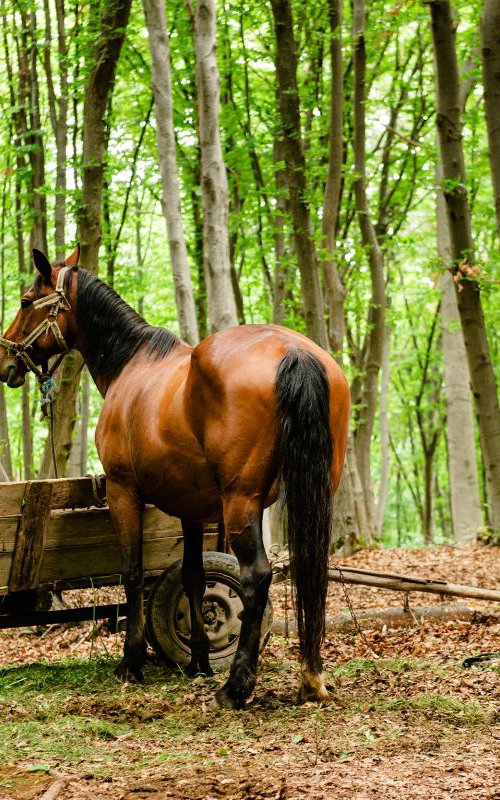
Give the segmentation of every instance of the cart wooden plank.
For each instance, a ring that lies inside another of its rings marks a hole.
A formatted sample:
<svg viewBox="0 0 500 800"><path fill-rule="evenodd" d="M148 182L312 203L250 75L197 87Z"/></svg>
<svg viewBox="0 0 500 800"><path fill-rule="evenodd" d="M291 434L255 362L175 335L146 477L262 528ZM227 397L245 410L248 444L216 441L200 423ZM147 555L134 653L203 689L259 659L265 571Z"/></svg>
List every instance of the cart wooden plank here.
<svg viewBox="0 0 500 800"><path fill-rule="evenodd" d="M50 482L26 482L23 500L23 513L20 522L15 545L9 577L9 591L14 592L34 589L38 586L44 551L51 506L50 504L52 489Z"/></svg>
<svg viewBox="0 0 500 800"><path fill-rule="evenodd" d="M52 510L67 508L82 508L96 506L96 500L93 480L89 477L73 478L52 479L41 481L36 481L37 485L48 484L52 487L51 500L51 506ZM26 481L0 483L0 517L19 514L26 487ZM99 487L99 493L103 496L105 483L103 475L95 478Z"/></svg>
<svg viewBox="0 0 500 800"><path fill-rule="evenodd" d="M121 582L121 558L108 507L96 507L105 490L104 480L93 481L89 477L40 481L8 483L0 484L0 595L20 590L114 584ZM143 558L146 576L157 575L170 564L182 556L183 549L181 522L151 506L146 506L143 516L144 542ZM217 525L205 525L204 549L217 549Z"/></svg>

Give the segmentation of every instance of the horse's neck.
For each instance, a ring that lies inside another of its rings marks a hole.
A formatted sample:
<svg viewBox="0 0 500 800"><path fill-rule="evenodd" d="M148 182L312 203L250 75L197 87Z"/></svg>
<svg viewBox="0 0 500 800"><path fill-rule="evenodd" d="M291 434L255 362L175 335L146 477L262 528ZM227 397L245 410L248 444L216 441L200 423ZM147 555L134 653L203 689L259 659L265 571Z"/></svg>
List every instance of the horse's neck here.
<svg viewBox="0 0 500 800"><path fill-rule="evenodd" d="M118 379L122 371L139 352L147 349L153 359L164 359L180 343L179 339L168 330L151 326L118 295L108 287L86 274L78 279L84 281L78 292L75 318L76 332L76 348L80 351L101 394L105 396L111 384Z"/></svg>

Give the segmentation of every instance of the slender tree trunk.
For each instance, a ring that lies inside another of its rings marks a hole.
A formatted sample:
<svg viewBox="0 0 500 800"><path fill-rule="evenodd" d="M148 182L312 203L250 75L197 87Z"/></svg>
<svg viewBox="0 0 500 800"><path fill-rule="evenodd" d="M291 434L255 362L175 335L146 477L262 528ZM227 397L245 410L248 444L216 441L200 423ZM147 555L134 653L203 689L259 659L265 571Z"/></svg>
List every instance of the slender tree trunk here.
<svg viewBox="0 0 500 800"><path fill-rule="evenodd" d="M387 502L389 486L390 461L389 400L390 358L391 336L391 326L386 323L384 334L384 346L381 369L381 380L379 414L380 448L380 479L376 512L377 539L381 539Z"/></svg>
<svg viewBox="0 0 500 800"><path fill-rule="evenodd" d="M491 523L495 530L500 530L500 411L496 381L489 348L474 258L470 211L465 183L465 170L461 134L459 75L455 43L455 29L449 0L432 0L430 4L435 55L438 114L437 120L444 180L443 189L449 221L454 276L458 307L465 344L478 420L481 444L486 472Z"/></svg>
<svg viewBox="0 0 500 800"><path fill-rule="evenodd" d="M5 390L3 382L0 387L0 462L2 466L4 474L8 476L7 479L12 481L13 477L10 441L7 412L5 397Z"/></svg>
<svg viewBox="0 0 500 800"><path fill-rule="evenodd" d="M434 513L433 492L434 462L434 452L424 450L424 502L422 528L423 541L426 546L432 544L434 540Z"/></svg>
<svg viewBox="0 0 500 800"><path fill-rule="evenodd" d="M317 255L314 244L307 194L305 163L301 137L300 112L297 79L297 61L291 5L290 0L271 0L275 25L276 47L275 56L279 103L289 194L289 202L295 246L300 273L307 335L325 349L329 349L325 321L322 294L319 281Z"/></svg>
<svg viewBox="0 0 500 800"><path fill-rule="evenodd" d="M59 82L60 91L57 97L52 70L51 51L51 22L49 0L44 0L46 43L44 53L44 61L47 84L50 116L56 147L56 189L54 223L56 258L62 261L66 255L65 231L66 227L66 166L68 131L67 119L69 95L68 90L68 67L67 63L68 51L65 26L65 9L64 0L55 0L58 40ZM58 390L53 409L53 436L58 475L64 476L73 441L72 433L76 416L76 400L82 359L77 353L67 356L57 373ZM40 478L55 477L53 464L51 435L46 438L39 474Z"/></svg>
<svg viewBox="0 0 500 800"><path fill-rule="evenodd" d="M99 254L102 235L101 219L105 146L105 117L110 95L113 89L118 59L125 36L132 0L109 0L103 7L100 32L94 51L89 58L91 68L85 89L83 124L83 178L82 201L78 216L81 248L81 260L84 268L97 275Z"/></svg>
<svg viewBox="0 0 500 800"><path fill-rule="evenodd" d="M345 321L344 303L346 292L339 275L335 254L335 238L341 191L344 138L343 131L343 92L342 25L342 0L329 0L330 30L330 56L332 80L331 89L329 127L329 146L328 171L324 194L322 232L323 236L323 249L326 255L322 263L325 279L325 290L328 307L328 332L330 345L334 353L340 352L343 348Z"/></svg>
<svg viewBox="0 0 500 800"><path fill-rule="evenodd" d="M283 165L284 160L283 143L279 138L274 141L273 154L275 169L276 193L276 210L274 219L275 237L275 269L273 287L273 308L272 319L275 324L283 324L285 317L286 277L286 266L287 256L285 232L286 196L287 189L286 170Z"/></svg>
<svg viewBox="0 0 500 800"><path fill-rule="evenodd" d="M488 136L490 164L498 231L500 236L500 0L485 0L482 24L482 45L483 67L484 98Z"/></svg>
<svg viewBox="0 0 500 800"><path fill-rule="evenodd" d="M88 371L84 366L80 383L81 390L79 408L79 416L73 434L73 439L70 457L68 461L68 467L67 474L72 477L87 475L88 430L89 418L89 389L90 387Z"/></svg>
<svg viewBox="0 0 500 800"><path fill-rule="evenodd" d="M56 0L55 4L57 21L57 28L59 76L59 96L57 97L53 79L51 52L52 33L51 14L49 0L44 0L45 26L45 32L44 61L51 123L56 145L56 174L54 228L57 260L63 260L65 256L66 190L67 186L66 179L67 127L68 97L68 53L65 26L65 13L64 0Z"/></svg>
<svg viewBox="0 0 500 800"><path fill-rule="evenodd" d="M162 185L162 207L166 222L174 284L176 305L181 337L191 345L198 344L198 331L193 291L182 222L180 191L175 145L170 67L170 51L164 0L143 0L144 8L148 30L155 108L158 154Z"/></svg>
<svg viewBox="0 0 500 800"><path fill-rule="evenodd" d="M476 461L473 408L467 357L460 322L453 280L449 269L452 263L450 238L444 196L439 186L442 180L441 170L437 168L437 191L436 198L438 255L446 271L440 280L441 305L442 344L444 365L444 387L446 399L447 417L446 431L452 520L454 537L457 544L464 544L475 540L477 533L483 526Z"/></svg>
<svg viewBox="0 0 500 800"><path fill-rule="evenodd" d="M66 466L70 456L73 439L73 433L77 416L76 400L83 360L79 353L72 351L66 355L63 364L57 374L58 391L56 400L52 409L54 417L54 443L56 455L57 473L60 477L65 476ZM51 441L49 435L45 445L39 474L41 478L56 477L53 462Z"/></svg>
<svg viewBox="0 0 500 800"><path fill-rule="evenodd" d="M363 379L362 406L356 430L355 441L356 456L366 504L370 530L376 534L375 512L371 477L371 443L377 406L378 378L382 362L384 338L385 314L385 289L383 256L370 215L366 191L366 175L365 152L366 146L365 123L365 111L366 93L365 89L366 67L365 32L366 13L364 0L355 0L353 22L354 46L353 62L354 70L354 151L356 178L354 185L357 211L363 246L366 250L369 262L372 288L367 352Z"/></svg>
<svg viewBox="0 0 500 800"><path fill-rule="evenodd" d="M23 458L23 475L25 480L30 480L34 477L33 462L33 442L30 397L30 376L28 375L22 389L22 426Z"/></svg>
<svg viewBox="0 0 500 800"><path fill-rule="evenodd" d="M37 64L37 57L35 36L37 23L35 11L30 11L29 20L23 16L23 26L29 25L29 43L27 52L28 72L28 129L26 133L26 143L28 147L31 172L31 199L33 216L30 234L30 253L34 247L46 252L48 248L47 237L47 209L45 191L45 155L40 112L40 95Z"/></svg>
<svg viewBox="0 0 500 800"><path fill-rule="evenodd" d="M213 333L238 323L237 311L231 277L228 230L229 202L227 176L222 154L219 126L219 88L220 82L216 56L216 20L214 0L199 0L194 19L194 36L196 55L196 72L201 160L201 182L204 216L204 269L206 282L210 331Z"/></svg>

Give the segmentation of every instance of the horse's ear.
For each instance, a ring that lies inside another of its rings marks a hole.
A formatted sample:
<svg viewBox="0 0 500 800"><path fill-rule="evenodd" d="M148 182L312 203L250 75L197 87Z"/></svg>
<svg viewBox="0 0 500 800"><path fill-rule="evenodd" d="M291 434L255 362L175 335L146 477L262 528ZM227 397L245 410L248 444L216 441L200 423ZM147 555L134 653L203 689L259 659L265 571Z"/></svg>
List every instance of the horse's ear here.
<svg viewBox="0 0 500 800"><path fill-rule="evenodd" d="M71 267L77 267L79 262L80 252L80 245L81 244L77 243L72 253L67 257L65 261L65 265Z"/></svg>
<svg viewBox="0 0 500 800"><path fill-rule="evenodd" d="M39 271L43 278L46 283L50 284L51 280L52 268L47 258L43 252L37 249L33 249L32 253L36 269Z"/></svg>

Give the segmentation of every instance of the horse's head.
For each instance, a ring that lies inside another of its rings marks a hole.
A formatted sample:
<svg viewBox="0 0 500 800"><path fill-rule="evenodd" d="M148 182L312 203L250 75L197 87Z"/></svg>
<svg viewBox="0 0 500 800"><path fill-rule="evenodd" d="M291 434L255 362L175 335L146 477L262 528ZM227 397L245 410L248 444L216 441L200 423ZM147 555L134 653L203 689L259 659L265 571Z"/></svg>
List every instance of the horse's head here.
<svg viewBox="0 0 500 800"><path fill-rule="evenodd" d="M72 346L71 327L71 306L64 287L67 274L66 267L77 267L80 249L79 244L65 262L52 266L45 255L40 250L33 250L34 263L38 273L32 286L23 294L20 307L13 321L0 341L0 380L7 383L9 387L19 387L24 383L27 370L31 370L40 378L47 374L49 358L57 354L64 354Z"/></svg>

